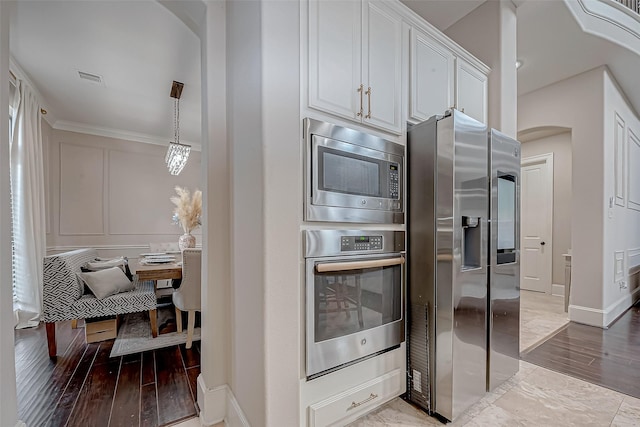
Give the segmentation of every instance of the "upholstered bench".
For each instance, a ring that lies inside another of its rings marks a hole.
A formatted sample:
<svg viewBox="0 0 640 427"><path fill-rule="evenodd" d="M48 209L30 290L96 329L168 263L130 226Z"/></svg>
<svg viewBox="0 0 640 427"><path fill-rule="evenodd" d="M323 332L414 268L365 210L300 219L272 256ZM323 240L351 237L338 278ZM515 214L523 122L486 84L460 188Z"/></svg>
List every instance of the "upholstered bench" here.
<svg viewBox="0 0 640 427"><path fill-rule="evenodd" d="M139 282L134 275L134 290L109 296L103 299L98 299L93 295L84 291L84 284L78 279L77 274L81 272L81 266L97 258L97 251L93 249L81 249L44 257L43 292L43 307L49 352L49 356L53 358L56 354L55 323L62 321L92 318L145 311L149 311L152 332L154 337L157 336L156 311L156 298L153 281Z"/></svg>

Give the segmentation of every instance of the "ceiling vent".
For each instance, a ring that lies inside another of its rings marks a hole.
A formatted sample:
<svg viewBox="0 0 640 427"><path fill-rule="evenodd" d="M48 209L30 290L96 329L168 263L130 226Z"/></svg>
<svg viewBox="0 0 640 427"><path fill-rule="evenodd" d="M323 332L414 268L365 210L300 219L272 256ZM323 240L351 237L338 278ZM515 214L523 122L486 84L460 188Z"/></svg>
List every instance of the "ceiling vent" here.
<svg viewBox="0 0 640 427"><path fill-rule="evenodd" d="M85 72L81 71L78 71L78 74L81 79L88 81L92 83L100 85L104 85L104 84L102 76Z"/></svg>

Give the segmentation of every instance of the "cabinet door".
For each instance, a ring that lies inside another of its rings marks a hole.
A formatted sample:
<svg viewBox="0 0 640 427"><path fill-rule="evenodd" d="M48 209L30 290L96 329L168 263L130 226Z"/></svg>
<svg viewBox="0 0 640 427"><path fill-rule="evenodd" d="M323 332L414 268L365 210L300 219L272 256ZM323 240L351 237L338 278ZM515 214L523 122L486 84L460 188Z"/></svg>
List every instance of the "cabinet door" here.
<svg viewBox="0 0 640 427"><path fill-rule="evenodd" d="M448 109L454 106L454 58L453 54L430 37L418 30L412 28L411 41L411 77L410 100L410 117L416 120L425 120L436 114L442 114Z"/></svg>
<svg viewBox="0 0 640 427"><path fill-rule="evenodd" d="M487 76L465 61L457 57L456 79L457 99L456 105L457 109L483 123L487 123Z"/></svg>
<svg viewBox="0 0 640 427"><path fill-rule="evenodd" d="M333 1L311 0L309 4L309 29L308 74L309 106L321 110L351 119L361 120L357 114L361 110L360 95L357 91L361 83L361 3L357 1Z"/></svg>
<svg viewBox="0 0 640 427"><path fill-rule="evenodd" d="M362 46L363 72L362 79L365 85L365 90L370 90L370 94L365 94L364 104L365 110L365 117L364 122L389 131L400 134L402 130L401 116L402 112L401 80L402 74L402 21L400 16L381 2L365 1L363 5L363 42Z"/></svg>

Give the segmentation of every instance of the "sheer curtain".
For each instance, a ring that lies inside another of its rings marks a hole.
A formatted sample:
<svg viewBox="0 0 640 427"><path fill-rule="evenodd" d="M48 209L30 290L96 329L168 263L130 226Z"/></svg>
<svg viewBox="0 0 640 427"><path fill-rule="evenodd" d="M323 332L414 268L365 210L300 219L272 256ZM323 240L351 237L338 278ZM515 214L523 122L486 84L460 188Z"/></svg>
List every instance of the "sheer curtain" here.
<svg viewBox="0 0 640 427"><path fill-rule="evenodd" d="M43 258L45 254L46 241L43 149L42 142L40 106L33 92L23 81L18 80L13 102L14 112L11 145L10 173L11 177L12 209L14 249L14 277L16 300L14 308L18 314L18 323L16 328L23 328L37 326L41 316L42 306Z"/></svg>

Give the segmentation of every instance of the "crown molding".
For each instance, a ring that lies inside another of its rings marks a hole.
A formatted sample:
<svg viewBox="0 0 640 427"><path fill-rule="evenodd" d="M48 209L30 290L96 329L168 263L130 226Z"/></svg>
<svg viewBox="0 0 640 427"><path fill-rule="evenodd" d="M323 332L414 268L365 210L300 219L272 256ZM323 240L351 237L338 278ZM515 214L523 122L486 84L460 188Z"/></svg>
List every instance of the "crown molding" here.
<svg viewBox="0 0 640 427"><path fill-rule="evenodd" d="M57 120L52 127L57 130L68 131L92 135L132 141L150 144L154 145L167 146L169 142L167 138L158 136L134 132L110 128L94 126L82 123L62 120ZM201 151L201 144L197 144L192 142L181 140L181 143L190 145L194 151Z"/></svg>

